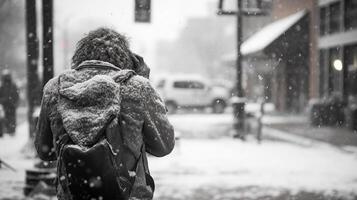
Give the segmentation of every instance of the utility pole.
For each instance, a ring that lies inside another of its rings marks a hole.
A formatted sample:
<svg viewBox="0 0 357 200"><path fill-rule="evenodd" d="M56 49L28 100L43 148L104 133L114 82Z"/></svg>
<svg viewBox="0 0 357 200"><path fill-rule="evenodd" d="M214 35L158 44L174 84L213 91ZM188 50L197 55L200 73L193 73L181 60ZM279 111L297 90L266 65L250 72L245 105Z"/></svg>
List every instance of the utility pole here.
<svg viewBox="0 0 357 200"><path fill-rule="evenodd" d="M36 0L25 0L26 7L25 5L26 19L26 31L27 53L27 87L28 109L28 113L29 129L30 137L33 137L34 129L33 119L33 115L36 98L36 94L32 92L34 87L36 89L38 83L36 82L38 67L38 61L39 57L38 46L37 27L36 8Z"/></svg>
<svg viewBox="0 0 357 200"><path fill-rule="evenodd" d="M43 56L42 60L43 60L43 84L44 85L52 78L54 74L53 63L53 10L53 0L42 0L42 9L43 31L43 43L42 41Z"/></svg>
<svg viewBox="0 0 357 200"><path fill-rule="evenodd" d="M244 96L244 93L242 85L242 57L241 53L240 48L242 41L242 0L237 0L237 11L229 11L223 10L223 6L224 0L219 0L218 10L217 15L232 15L236 16L237 24L237 42L236 46L237 50L236 65L236 80L235 89L234 93L235 97L232 104L233 108L234 120L234 128L236 129L236 133L234 137L244 139L244 132L245 110L245 101L243 100Z"/></svg>
<svg viewBox="0 0 357 200"><path fill-rule="evenodd" d="M237 45L236 70L236 84L235 89L236 87L235 94L236 98L233 101L233 110L235 122L234 123L234 128L236 129L236 133L235 137L239 138L244 139L244 130L245 112L245 108L244 91L242 85L242 76L243 72L242 65L242 60L241 47L243 35L242 34L243 25L242 20L243 15L248 16L252 15L256 16L266 14L259 8L255 9L248 10L244 11L242 7L242 0L237 0L237 11L228 11L223 9L224 0L219 0L218 9L217 15L231 15L236 16L237 24L237 42L236 47ZM261 1L257 0L257 5L260 7L261 5Z"/></svg>

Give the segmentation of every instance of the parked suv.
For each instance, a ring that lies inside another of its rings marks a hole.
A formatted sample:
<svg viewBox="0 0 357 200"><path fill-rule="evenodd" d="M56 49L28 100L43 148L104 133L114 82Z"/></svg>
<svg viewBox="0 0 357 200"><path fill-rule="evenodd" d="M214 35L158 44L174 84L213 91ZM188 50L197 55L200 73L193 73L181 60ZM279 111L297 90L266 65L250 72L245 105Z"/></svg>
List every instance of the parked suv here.
<svg viewBox="0 0 357 200"><path fill-rule="evenodd" d="M223 113L227 105L228 100L230 96L229 90L221 86L215 86L209 81L198 75L184 75L180 76L168 76L164 78L158 79L156 87L163 98L168 109L169 113L175 113L178 107L199 108L211 107L214 113Z"/></svg>

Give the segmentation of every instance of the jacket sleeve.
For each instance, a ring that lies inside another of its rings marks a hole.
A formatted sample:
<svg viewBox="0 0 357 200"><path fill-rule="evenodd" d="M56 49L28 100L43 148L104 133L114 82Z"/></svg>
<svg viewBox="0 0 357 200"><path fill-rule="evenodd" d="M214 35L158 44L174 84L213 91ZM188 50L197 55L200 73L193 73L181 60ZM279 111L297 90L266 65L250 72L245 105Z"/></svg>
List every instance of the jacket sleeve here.
<svg viewBox="0 0 357 200"><path fill-rule="evenodd" d="M151 154L155 156L161 157L167 155L173 150L175 142L174 137L174 131L173 127L168 120L166 113L166 108L162 100L159 95L149 82L148 80L145 84L144 95L144 103L145 115L143 130L144 142L146 146L146 151Z"/></svg>
<svg viewBox="0 0 357 200"><path fill-rule="evenodd" d="M48 91L45 86L44 93L41 105L41 109L35 132L35 142L34 140L36 151L37 149L38 156L43 160L48 161L52 161L57 159L54 148L53 141L53 136L50 125L49 114L50 105L49 99L50 101L50 95Z"/></svg>

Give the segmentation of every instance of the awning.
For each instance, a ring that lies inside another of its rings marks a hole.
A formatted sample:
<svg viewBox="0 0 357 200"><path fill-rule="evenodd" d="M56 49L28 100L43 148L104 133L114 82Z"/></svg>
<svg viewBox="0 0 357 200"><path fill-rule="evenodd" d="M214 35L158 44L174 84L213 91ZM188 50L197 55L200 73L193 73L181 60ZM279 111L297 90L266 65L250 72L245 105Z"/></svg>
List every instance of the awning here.
<svg viewBox="0 0 357 200"><path fill-rule="evenodd" d="M274 22L266 26L243 42L241 46L241 51L242 55L246 55L254 53L256 53L263 50L288 30L292 27L307 14L307 10L303 10L282 19L274 21Z"/></svg>

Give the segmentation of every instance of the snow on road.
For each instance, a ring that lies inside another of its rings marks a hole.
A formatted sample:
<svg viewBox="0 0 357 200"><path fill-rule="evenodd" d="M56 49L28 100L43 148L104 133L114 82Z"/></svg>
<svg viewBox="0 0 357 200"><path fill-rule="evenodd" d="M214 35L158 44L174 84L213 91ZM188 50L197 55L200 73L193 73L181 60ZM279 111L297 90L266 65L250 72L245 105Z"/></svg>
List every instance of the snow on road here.
<svg viewBox="0 0 357 200"><path fill-rule="evenodd" d="M244 199L263 199L255 197L259 195L264 196L268 194L275 196L283 191L295 192L306 191L315 191L319 193L341 194L345 200L351 194L354 199L357 195L357 154L353 152L344 151L326 143L312 142L302 146L299 142L295 143L265 140L259 145L252 139L248 137L248 141L244 142L229 137L232 124L232 114L215 115L205 114L180 114L170 116L170 120L175 127L176 131L181 133L181 137L177 143L174 152L168 156L163 158L149 157L149 166L156 183L155 199L166 200L179 200L188 199L193 200L210 199L241 199L242 194L250 196ZM22 188L24 184L24 170L33 167L34 160L26 158L20 153L27 141L27 124L19 126L16 137L6 137L0 139L0 157L6 160L17 168L17 173L4 169L0 169L0 199L22 199ZM197 197L196 191L201 191L201 196ZM299 138L290 138L291 141ZM303 144L308 143L302 139Z"/></svg>
<svg viewBox="0 0 357 200"><path fill-rule="evenodd" d="M260 145L253 142L242 142L238 140L224 139L182 139L173 154L165 158L150 158L150 164L153 176L157 181L157 195L159 196L174 191L187 196L191 192L196 189L204 187L221 188L231 188L247 186L252 186L282 188L292 191L297 191L301 190L331 192L335 191L348 194L357 192L357 173L354 172L357 167L357 155L344 152L331 146L315 146L307 147L285 143L267 141Z"/></svg>
<svg viewBox="0 0 357 200"><path fill-rule="evenodd" d="M176 115L170 115L169 118L170 122L172 123L175 129L175 134L183 134L179 137L190 138L220 138L226 136L230 136L232 133L231 132L233 118L232 114L178 114Z"/></svg>
<svg viewBox="0 0 357 200"><path fill-rule="evenodd" d="M223 189L252 186L282 188L292 191L317 191L322 193L337 191L341 193L357 194L357 174L354 170L357 166L357 155L355 151L344 151L329 144L290 134L264 127L262 135L288 142L281 142L266 140L260 146L249 136L247 142L231 139L233 118L231 113L217 115L197 114L170 115L170 120L174 126L176 131L180 133L181 141L173 155L163 159L157 158L151 158L151 168L158 181L158 194L164 195L171 189L179 193L189 193L200 188L219 188ZM305 119L298 116L292 117L265 117L265 123L274 123L284 121L294 121L299 122Z"/></svg>

